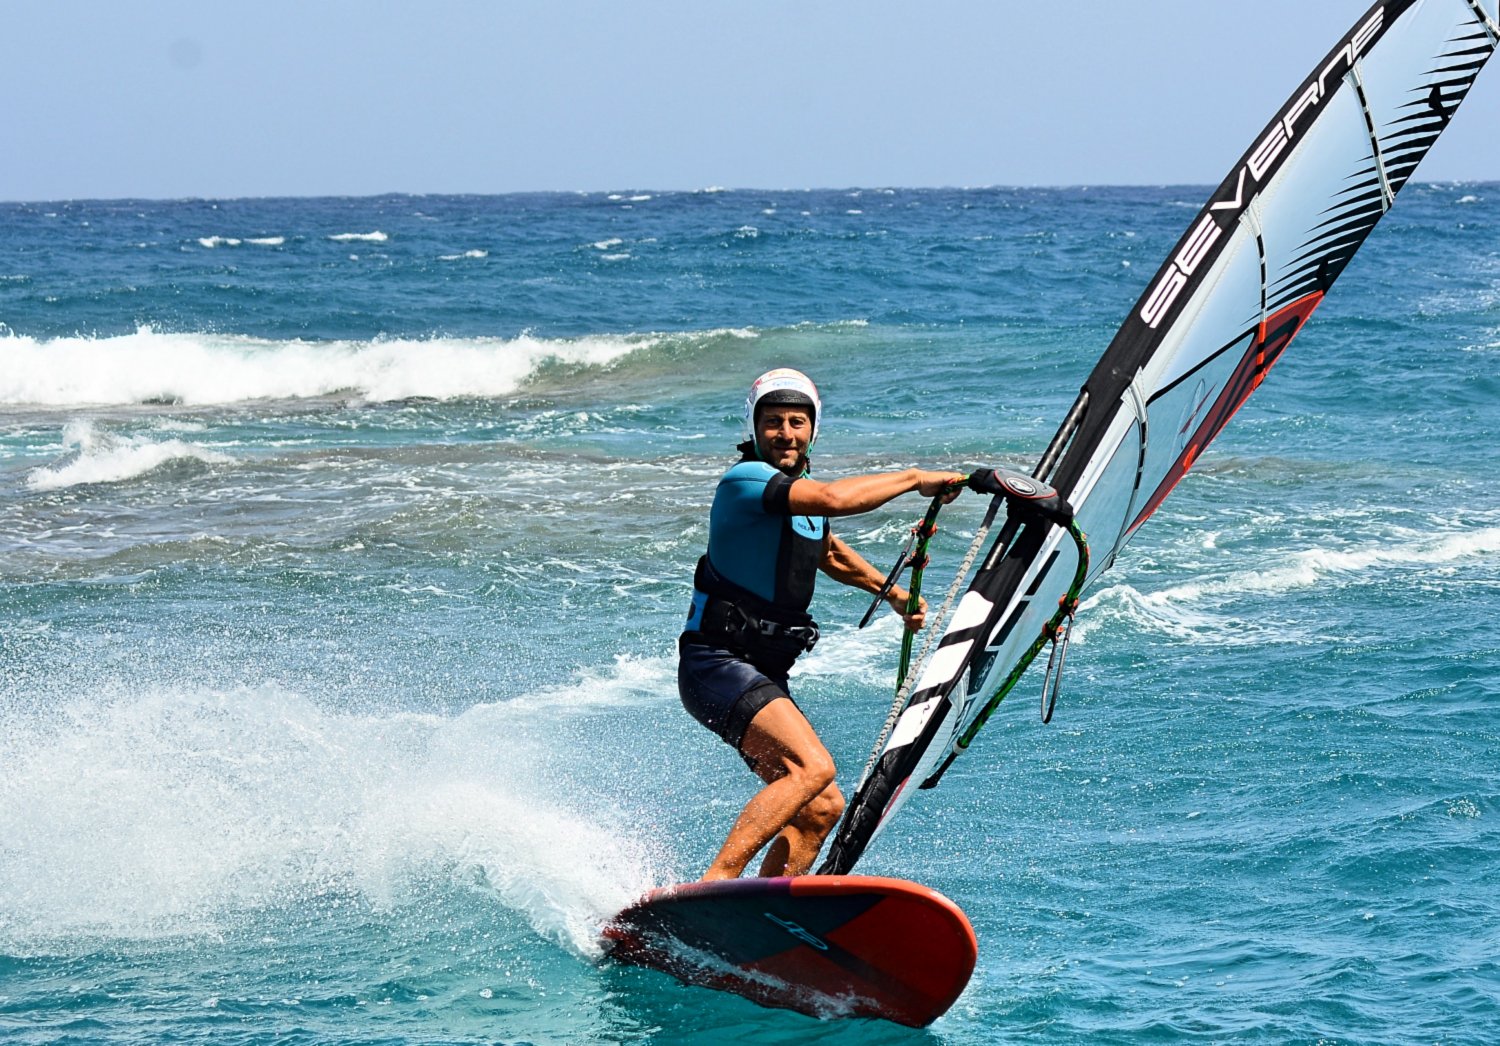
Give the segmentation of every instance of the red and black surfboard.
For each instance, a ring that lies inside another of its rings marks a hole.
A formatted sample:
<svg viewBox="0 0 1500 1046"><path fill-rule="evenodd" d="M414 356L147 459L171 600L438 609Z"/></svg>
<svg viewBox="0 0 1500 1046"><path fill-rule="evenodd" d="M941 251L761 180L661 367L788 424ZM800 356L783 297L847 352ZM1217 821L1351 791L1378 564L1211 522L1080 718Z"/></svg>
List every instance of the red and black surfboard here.
<svg viewBox="0 0 1500 1046"><path fill-rule="evenodd" d="M617 915L603 931L612 959L668 973L686 983L732 992L766 1006L791 1009L817 1017L873 1017L917 1027L929 1024L954 1004L972 974L978 949L969 920L953 902L929 888L898 879L856 876L805 876L796 878L740 879L675 885L656 890Z"/></svg>

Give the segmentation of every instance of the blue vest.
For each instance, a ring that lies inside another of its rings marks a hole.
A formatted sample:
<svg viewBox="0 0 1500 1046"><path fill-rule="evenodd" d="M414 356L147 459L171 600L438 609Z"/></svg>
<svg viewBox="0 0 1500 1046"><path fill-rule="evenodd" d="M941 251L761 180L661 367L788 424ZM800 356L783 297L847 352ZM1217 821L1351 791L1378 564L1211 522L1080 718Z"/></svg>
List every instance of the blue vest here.
<svg viewBox="0 0 1500 1046"><path fill-rule="evenodd" d="M742 461L728 470L718 483L710 514L708 551L695 572L695 590L685 629L694 632L700 625L709 596L731 602L759 618L791 625L812 624L808 611L829 528L826 517L791 514L788 498L793 479L764 461Z"/></svg>

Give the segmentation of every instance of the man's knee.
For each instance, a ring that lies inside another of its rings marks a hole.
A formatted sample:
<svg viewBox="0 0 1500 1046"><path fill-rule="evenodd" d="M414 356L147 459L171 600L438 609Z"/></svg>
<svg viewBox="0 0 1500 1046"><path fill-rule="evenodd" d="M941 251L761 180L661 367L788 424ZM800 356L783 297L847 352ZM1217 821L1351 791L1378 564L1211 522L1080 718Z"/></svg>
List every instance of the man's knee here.
<svg viewBox="0 0 1500 1046"><path fill-rule="evenodd" d="M803 761L794 771L801 782L805 793L810 797L809 803L817 803L830 789L837 796L841 809L843 801L835 783L836 777L836 768L831 756L820 747L819 751Z"/></svg>

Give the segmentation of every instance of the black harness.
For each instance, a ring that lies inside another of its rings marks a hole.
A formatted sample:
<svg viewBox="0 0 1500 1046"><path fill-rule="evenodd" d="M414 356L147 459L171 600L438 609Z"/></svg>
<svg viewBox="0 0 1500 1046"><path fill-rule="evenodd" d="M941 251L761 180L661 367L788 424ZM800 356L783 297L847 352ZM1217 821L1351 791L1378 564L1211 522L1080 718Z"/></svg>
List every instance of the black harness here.
<svg viewBox="0 0 1500 1046"><path fill-rule="evenodd" d="M806 624L789 624L755 616L736 602L709 595L702 617L699 630L708 638L724 643L728 648L749 654L764 652L780 657L794 657L812 650L820 635L818 625L809 618Z"/></svg>
<svg viewBox="0 0 1500 1046"><path fill-rule="evenodd" d="M819 637L818 624L804 611L778 607L741 588L719 575L704 556L699 560L694 577L694 586L706 599L697 629L683 633L687 642L702 642L726 648L754 662L764 660L772 665L789 667L798 656L811 650Z"/></svg>

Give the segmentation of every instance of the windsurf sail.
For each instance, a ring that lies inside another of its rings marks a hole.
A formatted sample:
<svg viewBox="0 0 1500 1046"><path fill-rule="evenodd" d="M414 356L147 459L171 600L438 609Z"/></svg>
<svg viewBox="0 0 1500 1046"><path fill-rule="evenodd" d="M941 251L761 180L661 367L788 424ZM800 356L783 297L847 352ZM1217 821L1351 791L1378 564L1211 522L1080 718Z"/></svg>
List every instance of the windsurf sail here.
<svg viewBox="0 0 1500 1046"><path fill-rule="evenodd" d="M931 655L919 669L903 708L851 801L819 874L847 874L879 831L920 785L932 787L1024 665L1080 573L1091 583L1154 512L1280 358L1448 123L1500 37L1496 0L1400 0L1373 5L1308 76L1231 170L1185 232L1099 360L1032 475L1056 489L1094 550L1091 564L1060 518L1011 509Z"/></svg>

